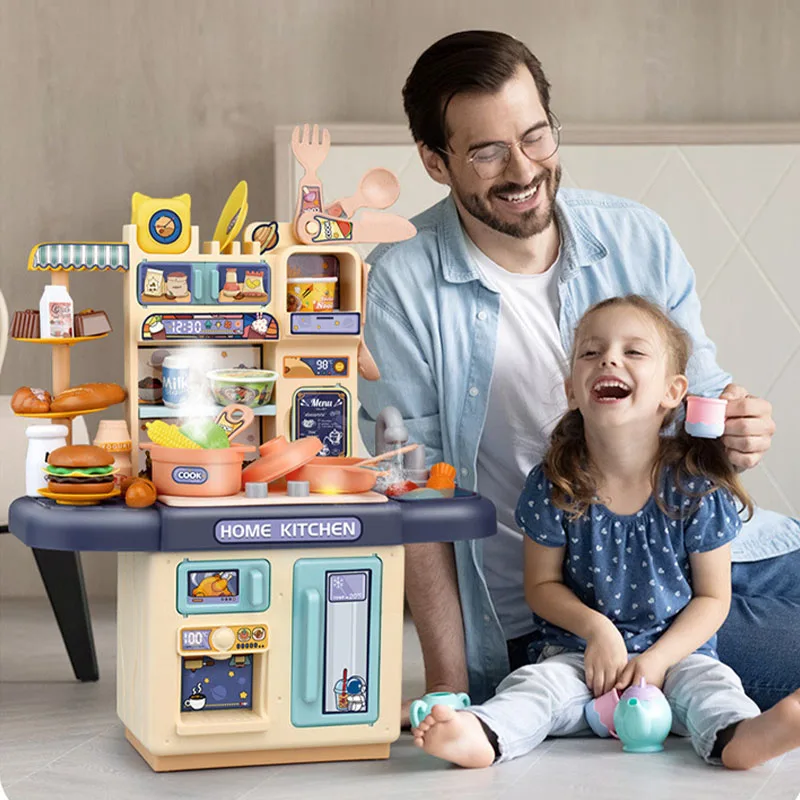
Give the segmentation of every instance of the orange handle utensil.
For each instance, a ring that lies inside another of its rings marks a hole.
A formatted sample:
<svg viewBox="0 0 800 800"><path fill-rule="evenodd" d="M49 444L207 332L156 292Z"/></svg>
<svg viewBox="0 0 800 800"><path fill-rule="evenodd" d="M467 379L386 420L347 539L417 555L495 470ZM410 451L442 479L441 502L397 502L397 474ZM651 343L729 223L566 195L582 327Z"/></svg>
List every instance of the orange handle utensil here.
<svg viewBox="0 0 800 800"><path fill-rule="evenodd" d="M232 441L253 422L255 415L252 409L240 404L230 404L222 409L214 421L218 425L224 430L229 440Z"/></svg>
<svg viewBox="0 0 800 800"><path fill-rule="evenodd" d="M352 465L354 466L361 467L380 462L387 459L392 456L409 452L419 448L419 443L414 443L391 451L385 452L373 457L362 460Z"/></svg>

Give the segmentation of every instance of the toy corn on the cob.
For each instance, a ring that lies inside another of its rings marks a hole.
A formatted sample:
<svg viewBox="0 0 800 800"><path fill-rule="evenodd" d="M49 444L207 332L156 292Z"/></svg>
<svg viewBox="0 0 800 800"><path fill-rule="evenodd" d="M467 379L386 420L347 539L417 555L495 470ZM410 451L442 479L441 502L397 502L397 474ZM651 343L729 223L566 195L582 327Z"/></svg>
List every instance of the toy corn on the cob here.
<svg viewBox="0 0 800 800"><path fill-rule="evenodd" d="M202 447L182 433L176 425L164 423L161 419L155 421L146 423L148 435L152 442L165 447L187 449L202 449Z"/></svg>

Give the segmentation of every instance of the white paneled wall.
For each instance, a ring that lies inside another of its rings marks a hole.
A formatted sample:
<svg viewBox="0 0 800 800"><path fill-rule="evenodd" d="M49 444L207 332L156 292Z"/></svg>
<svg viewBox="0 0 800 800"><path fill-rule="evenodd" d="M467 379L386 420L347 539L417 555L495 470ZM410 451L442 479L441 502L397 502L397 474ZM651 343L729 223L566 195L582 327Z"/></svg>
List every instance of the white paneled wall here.
<svg viewBox="0 0 800 800"><path fill-rule="evenodd" d="M664 216L696 271L705 327L717 345L719 362L752 393L770 399L779 428L772 447L761 467L746 474L746 483L760 505L796 516L800 508L800 471L793 467L795 447L800 446L800 416L794 413L794 401L800 393L800 158L800 138L781 132L775 138L783 143L739 144L748 137L732 128L721 133L718 141L734 143L683 143L674 132L661 137L670 144L658 144L658 131L650 130L644 140L652 143L609 144L608 130L595 137L603 144L567 144L562 147L563 185L608 192L640 201ZM326 202L353 194L363 173L371 167L384 166L398 173L403 191L391 211L410 217L442 198L446 190L429 179L404 128L397 126L331 126L333 146L319 174L323 181ZM276 208L279 219L291 219L299 174L288 147L290 127L276 129ZM708 133L698 136L687 127L683 141L709 140ZM582 142L593 140L587 128L579 138ZM631 134L618 137L629 143Z"/></svg>

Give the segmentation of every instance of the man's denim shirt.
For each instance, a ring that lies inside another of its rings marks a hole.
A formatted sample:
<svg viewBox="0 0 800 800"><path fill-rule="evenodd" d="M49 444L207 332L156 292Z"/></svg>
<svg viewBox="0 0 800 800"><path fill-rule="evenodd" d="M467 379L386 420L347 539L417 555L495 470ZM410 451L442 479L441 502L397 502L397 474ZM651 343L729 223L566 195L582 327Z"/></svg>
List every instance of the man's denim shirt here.
<svg viewBox="0 0 800 800"><path fill-rule="evenodd" d="M419 233L412 240L378 247L372 252L364 337L382 373L379 382L359 381L361 437L370 449L374 443L374 420L385 406L395 406L405 419L412 441L425 444L428 465L443 460L456 466L460 487L474 489L477 454L485 419L493 368L501 296L486 286L465 247L464 234L451 196L414 218ZM561 189L557 195L556 215L562 238L561 273L558 277L559 325L565 353L571 351L574 328L589 306L609 296L637 293L660 303L693 338L693 353L688 370L690 392L717 397L732 377L717 365L715 348L702 327L694 273L664 221L652 211L634 202L594 192ZM508 671L507 650L500 625L491 603L482 570L482 540L455 543L456 562L465 631L471 698L477 703L488 697ZM800 522L760 509L733 545L734 561L756 561L800 548Z"/></svg>

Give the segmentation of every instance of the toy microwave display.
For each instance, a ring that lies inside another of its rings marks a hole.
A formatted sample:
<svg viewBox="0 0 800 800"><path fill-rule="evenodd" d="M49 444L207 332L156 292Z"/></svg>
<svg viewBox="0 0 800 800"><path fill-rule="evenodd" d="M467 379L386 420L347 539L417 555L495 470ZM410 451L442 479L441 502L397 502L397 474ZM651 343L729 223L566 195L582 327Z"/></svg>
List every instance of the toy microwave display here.
<svg viewBox="0 0 800 800"><path fill-rule="evenodd" d="M355 195L326 205L317 172L329 149L327 130L296 129L291 147L303 168L294 222L246 222L247 184L237 185L225 204L212 239L203 243L191 221L191 197L155 198L136 193L121 243L42 243L32 250L28 268L52 273L53 283L66 290L71 272L106 270L120 274L124 296L124 390L110 383L69 387L69 348L79 340L41 340L54 348L54 395L31 387L18 398L38 416L70 419L94 403L126 402L127 451L134 455L133 473L104 494L50 494L34 489L10 506L11 532L30 546L64 550L118 551L117 710L131 744L155 771L277 763L386 758L400 727L404 543L477 538L495 533L494 509L489 501L456 486L452 465L426 466L424 449L411 441L397 409L384 409L376 423L376 458L359 458L353 453L358 375L374 380L380 375L362 339L367 268L352 243L395 241L415 235L414 226L396 215L358 209L388 207L397 197L397 178L384 169L369 170ZM117 458L81 452L81 463L49 464L59 475L101 468L110 488ZM33 471L46 471L47 445L31 452ZM53 412L56 391L67 391L69 412Z"/></svg>

